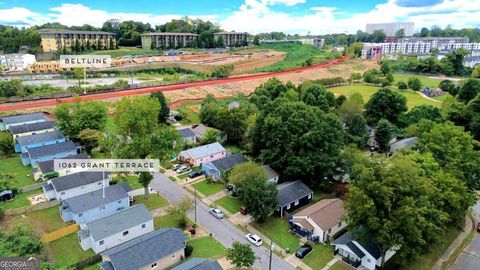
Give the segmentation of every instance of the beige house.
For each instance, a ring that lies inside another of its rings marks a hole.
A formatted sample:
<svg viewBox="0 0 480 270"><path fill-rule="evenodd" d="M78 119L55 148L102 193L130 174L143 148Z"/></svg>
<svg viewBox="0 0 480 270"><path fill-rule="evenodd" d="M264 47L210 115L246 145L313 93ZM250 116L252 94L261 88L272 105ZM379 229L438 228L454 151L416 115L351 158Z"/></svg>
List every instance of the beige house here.
<svg viewBox="0 0 480 270"><path fill-rule="evenodd" d="M345 211L342 200L337 198L333 199L326 199L322 200L299 212L293 216L290 222L292 231L313 241L318 241L324 243L331 240L334 236L345 228L346 228L346 223L342 221Z"/></svg>

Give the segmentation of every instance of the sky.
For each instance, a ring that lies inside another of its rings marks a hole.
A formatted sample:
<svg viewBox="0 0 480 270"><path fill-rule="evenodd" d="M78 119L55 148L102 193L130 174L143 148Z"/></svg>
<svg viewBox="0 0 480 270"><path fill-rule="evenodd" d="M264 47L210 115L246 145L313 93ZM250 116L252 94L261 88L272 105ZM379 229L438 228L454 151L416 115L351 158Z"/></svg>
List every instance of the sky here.
<svg viewBox="0 0 480 270"><path fill-rule="evenodd" d="M108 19L133 20L158 25L185 16L214 21L227 31L246 31L253 34L264 32L279 31L291 34L307 34L354 33L358 30L365 30L366 23L376 23L406 21L414 22L417 31L423 27L439 26L443 28L449 25L454 28L480 27L480 0L316 0L134 0L49 0L0 0L0 24L20 26L28 26L42 24L48 22L58 22L69 26L88 24L99 27Z"/></svg>

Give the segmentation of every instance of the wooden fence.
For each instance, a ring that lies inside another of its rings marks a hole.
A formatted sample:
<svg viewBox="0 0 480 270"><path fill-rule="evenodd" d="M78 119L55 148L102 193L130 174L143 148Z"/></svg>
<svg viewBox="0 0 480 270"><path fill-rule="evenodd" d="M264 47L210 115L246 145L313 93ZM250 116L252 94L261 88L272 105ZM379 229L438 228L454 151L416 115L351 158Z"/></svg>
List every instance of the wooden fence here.
<svg viewBox="0 0 480 270"><path fill-rule="evenodd" d="M20 208L9 209L5 210L4 214L7 216L11 216L24 214L37 211L60 205L60 201L56 200L52 201L51 201L40 203L34 205L19 207Z"/></svg>
<svg viewBox="0 0 480 270"><path fill-rule="evenodd" d="M61 238L67 235L77 232L79 229L79 225L77 224L73 224L66 227L60 229L51 233L45 234L41 237L42 242L47 243L49 243L53 241Z"/></svg>

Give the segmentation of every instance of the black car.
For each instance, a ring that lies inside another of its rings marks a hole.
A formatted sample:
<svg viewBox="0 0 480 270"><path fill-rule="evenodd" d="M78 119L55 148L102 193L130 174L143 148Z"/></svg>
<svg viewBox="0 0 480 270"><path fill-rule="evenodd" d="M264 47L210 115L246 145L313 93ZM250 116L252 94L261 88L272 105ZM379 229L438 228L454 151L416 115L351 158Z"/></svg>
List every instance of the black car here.
<svg viewBox="0 0 480 270"><path fill-rule="evenodd" d="M194 178L199 176L202 175L202 171L193 171L188 174L189 178Z"/></svg>
<svg viewBox="0 0 480 270"><path fill-rule="evenodd" d="M306 244L305 244L298 249L295 254L296 257L301 259L305 257L307 255L312 251L312 247L310 245Z"/></svg>

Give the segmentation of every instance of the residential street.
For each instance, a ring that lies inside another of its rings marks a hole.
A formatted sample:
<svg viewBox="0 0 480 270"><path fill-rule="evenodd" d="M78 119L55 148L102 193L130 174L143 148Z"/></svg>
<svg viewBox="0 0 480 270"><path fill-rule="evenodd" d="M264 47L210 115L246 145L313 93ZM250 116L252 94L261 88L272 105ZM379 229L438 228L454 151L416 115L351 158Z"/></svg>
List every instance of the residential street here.
<svg viewBox="0 0 480 270"><path fill-rule="evenodd" d="M245 233L239 229L229 221L226 219L219 220L208 213L209 207L199 200L197 202L197 223L210 233L213 233L216 240L226 247L230 247L234 241L239 241L243 243L247 243L244 237ZM155 191L168 200L175 204L179 202L184 196L193 199L193 195L188 192L161 173L156 173L150 185ZM255 247L251 246L256 253L257 259L254 266L260 269L269 269L269 251L263 247ZM272 261L272 269L278 270L289 269L293 270L295 268L284 260L274 255ZM194 213L193 212L188 216L194 221ZM265 241L268 239L262 239Z"/></svg>
<svg viewBox="0 0 480 270"><path fill-rule="evenodd" d="M475 232L475 236L472 241L459 256L456 261L452 267L452 269L459 270L475 270L479 269L480 263L480 233ZM476 205L473 208L474 215L476 220L475 225L480 221L480 201L477 201Z"/></svg>

